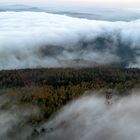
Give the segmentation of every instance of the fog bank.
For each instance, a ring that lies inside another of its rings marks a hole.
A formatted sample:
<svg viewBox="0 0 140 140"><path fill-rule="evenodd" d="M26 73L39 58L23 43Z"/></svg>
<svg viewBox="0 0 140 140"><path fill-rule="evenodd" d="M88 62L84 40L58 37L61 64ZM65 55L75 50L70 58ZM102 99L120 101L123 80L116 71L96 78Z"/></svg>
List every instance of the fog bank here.
<svg viewBox="0 0 140 140"><path fill-rule="evenodd" d="M65 107L51 120L42 126L42 127L46 129L46 132L35 138L37 139L34 140L66 140L64 139L71 140L125 140L139 140L140 138L139 132L140 130L139 121L140 123L140 104L139 99L140 101L140 97L139 95L135 95L127 97L125 97L115 101L112 105L107 105L105 101L105 97L93 95L94 96L89 96L83 97L73 102Z"/></svg>
<svg viewBox="0 0 140 140"><path fill-rule="evenodd" d="M26 68L49 67L75 67L79 66L84 67L99 65L110 64L119 64L125 67L140 67L140 20L138 20L127 22L121 21L115 22L91 20L75 18L70 17L63 15L52 14L41 12L0 12L0 17L0 69L9 69Z"/></svg>
<svg viewBox="0 0 140 140"><path fill-rule="evenodd" d="M94 140L136 140L140 140L139 130L140 132L140 124L139 126L140 118L140 101L139 103L140 98L139 91L134 90L129 92L129 96L116 96L118 93L113 91L113 104L109 105L106 101L105 95L105 91L92 92L88 95L75 100L68 104L51 117L48 121L44 120L39 124L34 125L30 122L32 117L36 117L41 113L37 107L26 104L17 104L17 102L14 98L14 96L1 95L0 98L0 139L5 140L49 140Z"/></svg>

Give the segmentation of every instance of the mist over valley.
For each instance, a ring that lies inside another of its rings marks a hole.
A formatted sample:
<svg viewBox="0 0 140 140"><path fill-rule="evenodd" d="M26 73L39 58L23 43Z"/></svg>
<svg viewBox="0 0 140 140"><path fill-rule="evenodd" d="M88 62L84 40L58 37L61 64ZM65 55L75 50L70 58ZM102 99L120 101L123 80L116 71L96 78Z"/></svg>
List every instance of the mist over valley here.
<svg viewBox="0 0 140 140"><path fill-rule="evenodd" d="M140 112L140 55L140 13L139 4L131 0L125 1L114 1L110 0L105 3L100 1L80 0L75 1L74 5L72 6L73 1L57 0L46 1L44 0L36 1L28 0L20 1L12 0L8 3L5 2L9 0L1 0L0 3L0 131L0 140L94 140L140 140L139 130ZM80 1L79 6L76 6L78 1ZM98 6L95 5L100 2L102 3ZM111 5L115 2L116 5Z"/></svg>

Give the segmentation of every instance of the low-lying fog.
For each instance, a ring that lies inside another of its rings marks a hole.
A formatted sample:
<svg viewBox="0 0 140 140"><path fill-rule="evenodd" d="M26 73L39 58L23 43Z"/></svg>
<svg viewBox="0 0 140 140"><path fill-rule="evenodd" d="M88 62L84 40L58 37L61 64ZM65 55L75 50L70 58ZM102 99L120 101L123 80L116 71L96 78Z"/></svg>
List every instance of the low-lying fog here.
<svg viewBox="0 0 140 140"><path fill-rule="evenodd" d="M116 21L116 22L97 20L92 20L77 18L70 17L65 15L61 15L53 14L42 12L0 12L0 69L34 68L39 67L86 67L98 65L111 64L120 64L125 67L140 67L140 20L135 20L127 22L125 21Z"/></svg>
<svg viewBox="0 0 140 140"><path fill-rule="evenodd" d="M140 124L139 126L140 118L140 96L138 95L139 91L133 91L134 95L125 97L118 99L114 96L114 103L111 105L106 104L105 97L103 96L92 95L80 98L80 99L74 101L70 104L63 108L54 119L51 120L42 127L47 128L48 128L48 134L47 132L40 136L37 140L46 140L44 139L53 140L66 140L64 139L71 140L117 140L139 140L140 138L139 132L140 130ZM50 127L52 129L49 131Z"/></svg>
<svg viewBox="0 0 140 140"><path fill-rule="evenodd" d="M13 94L13 96L5 95L0 95L0 140L27 140L30 136L33 130L33 127L28 123L33 117L38 116L39 112L39 108L31 105L26 104L17 104L17 98L15 101L16 95L15 98Z"/></svg>
<svg viewBox="0 0 140 140"><path fill-rule="evenodd" d="M113 104L111 105L107 104L106 101L105 95L101 95L100 92L92 92L89 96L85 96L78 99L72 102L67 105L56 114L51 117L49 121L39 125L34 128L32 127L28 127L26 128L23 124L23 130L20 124L24 123L24 121L27 121L30 115L35 115L38 111L33 112L25 107L24 110L15 111L17 107L12 107L12 109L5 111L0 110L0 128L1 130L0 135L0 139L13 140L28 140L67 140L109 140L139 140L140 138L139 131L140 133L140 124L139 126L140 118L140 99L139 90L131 91L132 94L128 95L130 96L121 97L113 95ZM21 129L19 132L19 128ZM2 96L1 99L2 101Z"/></svg>

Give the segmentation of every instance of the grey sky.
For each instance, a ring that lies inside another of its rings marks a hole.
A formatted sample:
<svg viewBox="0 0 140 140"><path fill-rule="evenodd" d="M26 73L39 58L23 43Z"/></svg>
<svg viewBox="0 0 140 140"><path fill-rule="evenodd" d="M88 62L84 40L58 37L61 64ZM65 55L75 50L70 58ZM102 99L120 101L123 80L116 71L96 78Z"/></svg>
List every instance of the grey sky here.
<svg viewBox="0 0 140 140"><path fill-rule="evenodd" d="M88 6L107 6L112 7L110 6L123 7L135 7L140 8L140 0L0 0L0 4L3 3L8 3L25 4L33 5L44 6L77 6L81 7Z"/></svg>

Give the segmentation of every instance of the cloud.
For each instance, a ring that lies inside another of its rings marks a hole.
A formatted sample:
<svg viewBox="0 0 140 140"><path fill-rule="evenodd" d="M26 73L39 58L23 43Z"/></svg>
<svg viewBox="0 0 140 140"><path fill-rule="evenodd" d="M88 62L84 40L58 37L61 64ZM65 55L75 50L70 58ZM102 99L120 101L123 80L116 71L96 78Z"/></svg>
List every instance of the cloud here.
<svg viewBox="0 0 140 140"><path fill-rule="evenodd" d="M25 68L48 67L65 67L90 66L106 64L112 64L117 63L122 65L125 67L140 67L139 59L140 47L140 20L137 20L129 22L118 21L118 22L101 21L93 20L81 19L69 17L64 15L50 14L42 12L1 12L0 17L0 69L10 69Z"/></svg>
<svg viewBox="0 0 140 140"><path fill-rule="evenodd" d="M114 97L114 102L111 106L106 104L105 97L101 96L96 96L101 92L98 92L97 95L94 92L93 95L83 97L75 101L74 101L66 106L52 119L42 126L42 127L46 129L45 133L40 134L35 140L43 140L47 139L52 140L61 140L65 139L70 140L103 140L101 139L108 140L138 140L140 139L140 135L139 134L140 128L139 123L140 119L139 114L140 116L140 96L138 95L139 91L133 91L133 96L121 97L121 99L117 98L119 97Z"/></svg>

